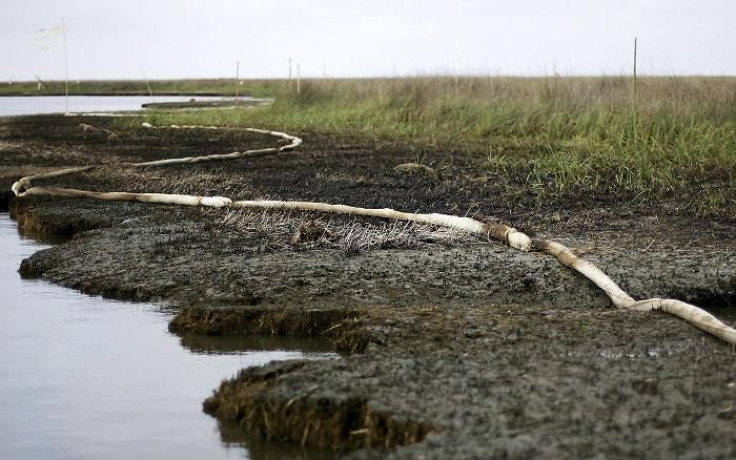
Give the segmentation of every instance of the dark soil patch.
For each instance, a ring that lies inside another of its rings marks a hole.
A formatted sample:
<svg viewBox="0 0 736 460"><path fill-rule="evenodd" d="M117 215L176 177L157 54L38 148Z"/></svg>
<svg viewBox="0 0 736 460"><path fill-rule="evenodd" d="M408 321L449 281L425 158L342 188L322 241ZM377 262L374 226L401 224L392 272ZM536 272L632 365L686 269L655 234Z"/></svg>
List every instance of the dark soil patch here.
<svg viewBox="0 0 736 460"><path fill-rule="evenodd" d="M377 220L290 213L277 222L257 213L234 217L232 211L79 200L34 198L12 200L10 209L22 228L44 237L67 241L24 260L21 275L39 277L88 293L127 299L164 301L179 309L170 329L185 334L291 334L329 337L345 355L340 360L275 364L245 371L226 383L205 404L205 409L267 439L353 450L354 458L623 457L734 457L732 437L736 399L732 348L666 314L615 311L598 288L543 254L526 254L464 235L446 240L418 227L406 227L401 236L372 245L351 245L351 229L384 226ZM26 171L56 166L105 163L109 166L93 173L59 178L53 185L99 190L175 191L245 199L265 197L469 215L492 222L505 221L521 230L560 241L596 263L634 297L669 296L714 308L732 308L736 301L736 221L729 215L701 218L678 209L676 200L658 202L579 192L551 196L549 203L505 177L488 173L468 154L437 175L408 173L395 166L417 161L418 150L396 145L365 145L306 132L303 149L270 157L132 172L115 165L124 162L256 148L274 144L272 138L235 132L155 131L133 128L109 118L27 117L0 122L0 184L6 189ZM80 122L115 131L120 141L78 127ZM439 164L449 153L428 149L420 157Z"/></svg>

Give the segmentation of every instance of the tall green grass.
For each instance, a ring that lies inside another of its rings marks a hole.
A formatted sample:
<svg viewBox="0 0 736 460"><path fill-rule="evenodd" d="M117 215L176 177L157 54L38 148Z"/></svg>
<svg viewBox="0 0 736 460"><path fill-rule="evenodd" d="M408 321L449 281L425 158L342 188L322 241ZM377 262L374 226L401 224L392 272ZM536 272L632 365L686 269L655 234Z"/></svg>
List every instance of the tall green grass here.
<svg viewBox="0 0 736 460"><path fill-rule="evenodd" d="M633 80L627 77L533 78L490 77L486 78L418 77L390 79L314 80L302 82L300 94L283 80L270 87L277 99L271 106L257 109L176 113L160 112L148 115L153 122L198 124L255 125L303 133L320 133L370 142L392 142L457 154L468 154L489 171L513 173L531 185L561 191L580 188L636 193L671 191L705 183L726 191L723 200L733 202L734 172L736 168L736 77L638 77L638 104L633 104Z"/></svg>

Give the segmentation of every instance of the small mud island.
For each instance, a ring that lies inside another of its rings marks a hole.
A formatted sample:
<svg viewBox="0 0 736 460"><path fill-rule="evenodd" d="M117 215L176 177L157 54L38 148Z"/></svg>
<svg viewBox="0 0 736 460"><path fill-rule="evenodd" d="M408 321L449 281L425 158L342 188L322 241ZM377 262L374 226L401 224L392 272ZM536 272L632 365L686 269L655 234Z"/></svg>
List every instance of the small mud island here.
<svg viewBox="0 0 736 460"><path fill-rule="evenodd" d="M338 360L283 362L243 371L237 378L225 382L203 405L207 413L238 421L244 430L268 439L339 450L350 458L631 457L691 457L730 458L736 455L736 356L732 347L666 313L616 310L598 287L545 254L522 252L466 234L426 226L329 214L200 208L43 197L14 198L7 192L2 199L25 232L64 243L30 257L19 268L24 277L40 277L80 291L120 299L165 301L179 311L169 326L173 331L202 334L271 334L325 336L344 355ZM558 240L598 265L635 298L663 296L681 299L713 311L732 324L736 299L736 207L732 153L709 152L700 143L689 160L642 116L629 148L673 162L641 171L646 159L629 158L594 127L582 128L583 114L572 125L558 117L560 140L552 139L545 121L526 119L526 127L500 125L499 132L468 133L465 140L448 135L434 139L419 128L408 134L382 120L341 133L314 114L302 124L288 112L313 110L347 89L314 85L269 107L227 111L219 123L284 130L305 140L298 150L234 161L135 169L122 164L271 147L273 137L234 130L144 129L142 122L188 124L198 115L161 112L127 117L35 116L0 120L1 186L6 191L20 176L72 166L105 165L91 172L49 179L49 186L101 191L153 192L319 202L471 216L486 222L504 222L532 235ZM414 116L426 122L430 110L465 123L448 98L441 108L420 99L428 82L382 82L397 122L407 129ZM546 93L539 82L514 82L519 92L547 94L550 112L568 93ZM350 123L370 123L358 109L367 103L357 96ZM592 79L591 88L602 91L626 82ZM671 136L690 139L673 113ZM721 123L733 143L733 107ZM455 92L462 90L452 81L431 83ZM734 89L731 81L710 83Z"/></svg>

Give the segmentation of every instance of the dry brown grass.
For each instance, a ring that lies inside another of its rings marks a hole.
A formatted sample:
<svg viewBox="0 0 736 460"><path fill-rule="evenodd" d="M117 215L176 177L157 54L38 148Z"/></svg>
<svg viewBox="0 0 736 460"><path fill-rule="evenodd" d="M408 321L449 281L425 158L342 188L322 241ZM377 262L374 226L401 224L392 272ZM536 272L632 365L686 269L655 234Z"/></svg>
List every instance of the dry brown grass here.
<svg viewBox="0 0 736 460"><path fill-rule="evenodd" d="M477 241L477 237L457 230L397 221L386 222L372 219L358 219L342 216L317 217L312 213L235 210L229 210L213 225L217 230L234 232L267 239L270 249L314 250L319 249L330 249L342 251L347 255L378 249L410 249L425 244L452 245L470 241Z"/></svg>

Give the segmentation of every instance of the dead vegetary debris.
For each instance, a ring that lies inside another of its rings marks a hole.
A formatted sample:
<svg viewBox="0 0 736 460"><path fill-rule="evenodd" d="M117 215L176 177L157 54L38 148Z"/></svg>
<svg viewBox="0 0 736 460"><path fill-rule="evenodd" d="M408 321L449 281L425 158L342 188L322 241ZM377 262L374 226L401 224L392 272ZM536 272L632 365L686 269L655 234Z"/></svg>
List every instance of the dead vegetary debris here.
<svg viewBox="0 0 736 460"><path fill-rule="evenodd" d="M417 224L410 222L392 221L382 224L370 222L345 221L341 219L326 219L314 218L313 214L287 212L257 211L246 209L231 209L214 224L214 229L221 230L226 229L240 234L256 236L262 238L270 249L292 248L301 250L324 249L333 249L340 250L349 255L377 249L409 249L418 247L422 243L431 243L447 245L470 239L471 235L441 227Z"/></svg>

